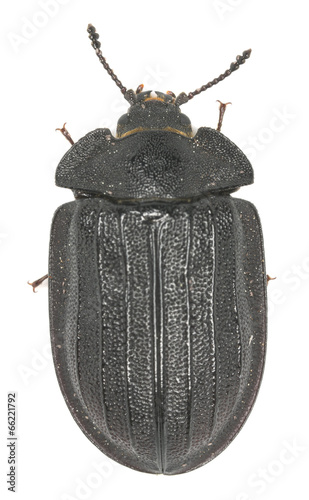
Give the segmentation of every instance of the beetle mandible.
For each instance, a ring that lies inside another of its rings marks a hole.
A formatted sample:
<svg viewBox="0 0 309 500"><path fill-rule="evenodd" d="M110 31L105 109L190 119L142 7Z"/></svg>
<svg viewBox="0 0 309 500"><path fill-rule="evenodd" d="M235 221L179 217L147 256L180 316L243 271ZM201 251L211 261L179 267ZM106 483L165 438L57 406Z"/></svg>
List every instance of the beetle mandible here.
<svg viewBox="0 0 309 500"><path fill-rule="evenodd" d="M87 437L105 454L124 465L140 471L172 475L190 471L210 461L228 445L243 425L254 403L262 377L266 343L266 276L261 228L257 211L251 203L231 196L239 187L253 183L253 168L240 149L220 132L226 104L221 103L218 130L202 127L194 134L188 117L181 113L180 106L230 75L251 55L247 50L220 76L193 92L176 96L172 92L144 91L141 84L135 92L124 87L103 57L95 28L89 24L88 32L97 56L130 105L128 112L119 119L115 138L107 128L93 130L75 144L65 126L60 130L73 145L61 160L56 173L56 185L74 190L75 200L59 207L53 218L50 243L49 284L51 339L55 367L61 390L72 415Z"/></svg>

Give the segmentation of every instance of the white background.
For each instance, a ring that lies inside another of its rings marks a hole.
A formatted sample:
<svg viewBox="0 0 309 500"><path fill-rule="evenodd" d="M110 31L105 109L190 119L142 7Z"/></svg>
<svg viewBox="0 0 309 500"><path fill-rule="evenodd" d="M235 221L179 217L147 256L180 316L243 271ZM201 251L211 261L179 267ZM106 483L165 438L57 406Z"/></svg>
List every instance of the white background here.
<svg viewBox="0 0 309 500"><path fill-rule="evenodd" d="M131 500L167 498L209 500L237 500L309 498L308 475L308 294L309 272L308 191L308 83L307 2L299 0L216 0L188 2L164 1L146 2L59 0L16 0L1 6L2 53L1 58L1 201L0 244L1 266L1 295L0 492L1 498L13 498L6 488L7 458L6 393L11 390L18 392L18 493L14 496L24 500L51 500L121 498ZM72 419L58 387L50 354L47 287L41 287L35 296L26 282L47 273L50 221L57 206L73 199L71 192L54 186L55 167L70 145L55 128L65 123L75 141L97 127L115 127L117 119L127 108L127 103L98 61L89 42L86 28L91 21L100 32L103 54L128 89L145 82L145 89L191 91L219 75L247 48L253 48L251 59L228 79L192 100L181 108L196 126L216 127L218 116L217 99L234 103L227 108L222 131L248 154L255 171L255 184L241 189L236 195L255 202L263 223L268 274L278 278L269 285L269 336L266 367L261 390L250 418L232 444L211 463L193 472L175 477L154 476L132 471L109 460L87 440Z"/></svg>

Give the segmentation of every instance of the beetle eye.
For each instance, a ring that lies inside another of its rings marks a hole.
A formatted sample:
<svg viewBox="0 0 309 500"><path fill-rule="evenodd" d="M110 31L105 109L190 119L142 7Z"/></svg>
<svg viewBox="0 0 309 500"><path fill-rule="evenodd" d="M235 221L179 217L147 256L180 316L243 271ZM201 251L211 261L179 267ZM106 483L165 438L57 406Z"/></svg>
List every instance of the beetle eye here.
<svg viewBox="0 0 309 500"><path fill-rule="evenodd" d="M118 120L118 125L124 125L128 124L129 120L129 115L127 114L125 114L121 116Z"/></svg>
<svg viewBox="0 0 309 500"><path fill-rule="evenodd" d="M174 98L176 98L176 96L173 92L168 90L166 93L166 94L170 95Z"/></svg>
<svg viewBox="0 0 309 500"><path fill-rule="evenodd" d="M180 120L182 125L186 126L191 124L190 120L186 115L182 114L180 114Z"/></svg>
<svg viewBox="0 0 309 500"><path fill-rule="evenodd" d="M136 94L138 94L143 90L144 86L144 84L140 84L137 88L136 90Z"/></svg>

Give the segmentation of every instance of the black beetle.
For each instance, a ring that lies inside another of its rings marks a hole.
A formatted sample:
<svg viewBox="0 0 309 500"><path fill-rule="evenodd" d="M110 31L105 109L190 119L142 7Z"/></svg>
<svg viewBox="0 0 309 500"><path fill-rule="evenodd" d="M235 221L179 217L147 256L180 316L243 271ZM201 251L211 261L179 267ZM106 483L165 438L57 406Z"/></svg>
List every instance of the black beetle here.
<svg viewBox="0 0 309 500"><path fill-rule="evenodd" d="M87 437L105 454L124 465L140 471L172 475L190 471L210 461L228 445L243 425L254 403L262 377L266 343L266 278L261 228L257 211L251 203L229 196L240 187L253 183L253 168L240 149L220 132L225 105L221 103L218 129L200 128L193 134L189 118L181 113L180 105L230 75L251 55L246 50L224 74L193 92L176 96L171 92L142 91L142 85L134 92L124 87L103 57L95 28L89 24L88 32L97 56L131 105L128 112L119 119L115 138L108 129L96 129L74 144L64 125L61 131L73 145L61 160L56 173L56 185L73 190L76 199L60 207L55 213L51 231L49 276L51 340L55 367L61 389L72 415Z"/></svg>

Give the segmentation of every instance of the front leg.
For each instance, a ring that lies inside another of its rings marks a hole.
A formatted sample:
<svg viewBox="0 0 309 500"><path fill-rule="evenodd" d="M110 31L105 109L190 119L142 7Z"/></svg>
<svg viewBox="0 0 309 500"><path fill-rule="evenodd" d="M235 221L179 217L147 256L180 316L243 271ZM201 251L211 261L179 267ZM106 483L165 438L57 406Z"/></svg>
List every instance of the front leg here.
<svg viewBox="0 0 309 500"><path fill-rule="evenodd" d="M65 122L62 128L58 128L54 129L57 131L59 130L63 135L70 143L72 146L74 143L74 142L70 134L67 130L65 126L66 124L66 122Z"/></svg>
<svg viewBox="0 0 309 500"><path fill-rule="evenodd" d="M223 119L224 114L226 109L226 107L228 104L232 104L231 102L223 103L220 101L218 100L216 101L220 103L219 108L219 119L218 123L217 128L216 130L220 132L221 130Z"/></svg>

